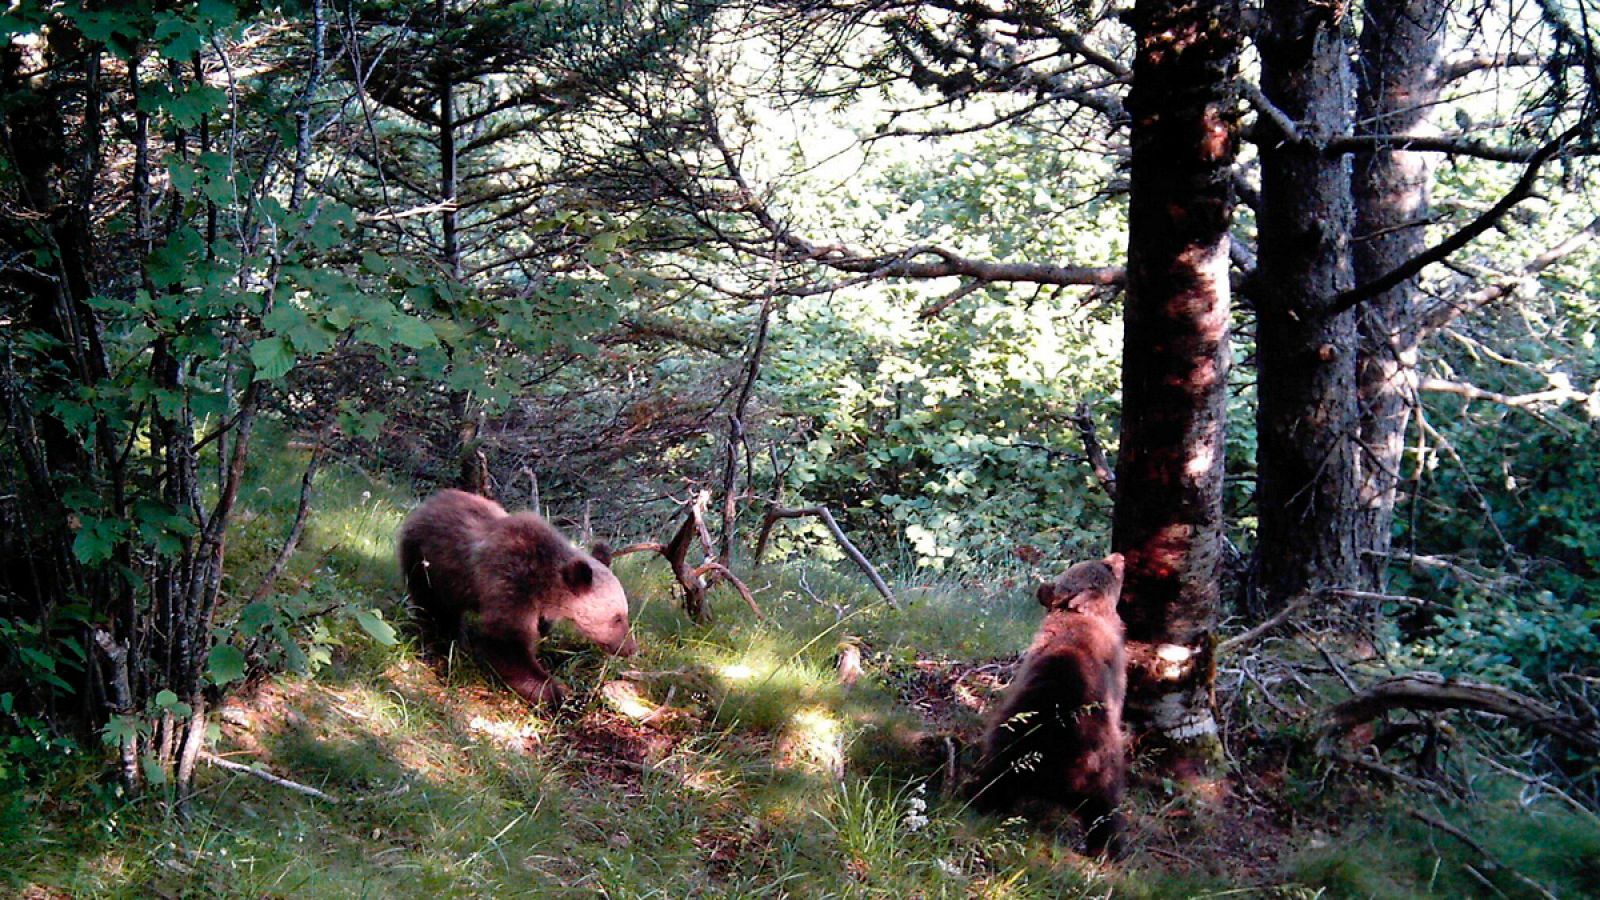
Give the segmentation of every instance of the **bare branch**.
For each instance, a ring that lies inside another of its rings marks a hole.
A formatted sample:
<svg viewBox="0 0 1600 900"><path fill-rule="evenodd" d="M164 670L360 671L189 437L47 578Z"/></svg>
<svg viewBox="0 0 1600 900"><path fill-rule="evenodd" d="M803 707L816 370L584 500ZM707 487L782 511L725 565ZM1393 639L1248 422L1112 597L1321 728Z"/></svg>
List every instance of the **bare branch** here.
<svg viewBox="0 0 1600 900"><path fill-rule="evenodd" d="M1526 163L1534 159L1540 148L1530 147L1500 147L1473 139L1397 134L1362 134L1337 137L1330 141L1324 151L1332 156L1377 149L1389 151L1438 153L1503 162Z"/></svg>
<svg viewBox="0 0 1600 900"><path fill-rule="evenodd" d="M1582 229L1564 241L1550 248L1527 262L1515 273L1456 300L1443 302L1426 313L1422 319L1423 331L1436 331L1449 324L1461 315L1468 313L1513 294L1526 280L1587 246L1600 232L1600 217L1596 217Z"/></svg>
<svg viewBox="0 0 1600 900"><path fill-rule="evenodd" d="M1338 295L1325 315L1336 316L1416 276L1427 267L1448 257L1490 228L1512 208L1531 195L1539 173L1544 164L1556 156L1584 127L1579 123L1542 146L1529 161L1523 174L1512 188L1493 206L1467 225L1434 246L1368 283L1356 286Z"/></svg>
<svg viewBox="0 0 1600 900"><path fill-rule="evenodd" d="M1531 53L1493 53L1481 52L1468 52L1452 57L1441 67L1436 77L1436 83L1441 85L1450 83L1471 74L1488 69L1536 65L1542 64L1543 60L1539 55Z"/></svg>
<svg viewBox="0 0 1600 900"><path fill-rule="evenodd" d="M702 114L708 137L720 156L729 178L737 185L741 210L751 215L774 243L774 247L747 243L745 251L780 262L810 262L843 272L877 278L931 279L958 276L981 282L1021 282L1057 285L1120 285L1125 277L1122 267L1087 267L1018 262L996 262L970 258L941 247L916 246L895 252L875 254L838 243L818 244L798 235L778 221L744 177L737 158L721 134L714 113L708 109Z"/></svg>
<svg viewBox="0 0 1600 900"><path fill-rule="evenodd" d="M1545 404L1559 405L1568 402L1586 402L1590 395L1574 389L1562 379L1551 376L1552 386L1546 390L1517 395L1509 395L1483 389L1467 383L1455 382L1430 377L1419 379L1418 388L1423 391L1451 394L1470 400L1482 400L1496 403L1510 408L1532 413L1534 407Z"/></svg>
<svg viewBox="0 0 1600 900"><path fill-rule="evenodd" d="M847 537L829 510L821 505L795 509L786 508L769 499L767 510L753 559L759 564L772 528L778 520L811 517L820 518L844 553L861 569L873 586L892 608L898 609L899 605L888 587L875 568Z"/></svg>
<svg viewBox="0 0 1600 900"><path fill-rule="evenodd" d="M315 788L273 774L262 769L233 762L209 752L200 753L200 759L213 766L237 773L250 775L271 784L281 787L336 805L340 803L339 799Z"/></svg>

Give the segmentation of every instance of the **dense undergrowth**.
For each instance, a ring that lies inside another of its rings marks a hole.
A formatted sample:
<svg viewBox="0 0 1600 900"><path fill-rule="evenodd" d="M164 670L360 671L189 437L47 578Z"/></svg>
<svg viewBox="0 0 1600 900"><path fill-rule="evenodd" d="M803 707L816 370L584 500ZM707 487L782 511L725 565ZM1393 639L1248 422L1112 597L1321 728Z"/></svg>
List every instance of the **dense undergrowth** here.
<svg viewBox="0 0 1600 900"><path fill-rule="evenodd" d="M1326 770L1306 748L1305 726L1292 715L1253 719L1259 704L1228 702L1230 761L1214 784L1182 789L1146 779L1132 792L1132 856L1115 864L1078 857L1072 830L976 817L944 793L943 770L975 733L981 710L1038 618L1024 571L896 579L904 610L890 610L852 573L804 561L745 570L767 620L715 593L717 621L699 627L680 613L661 562L635 555L619 562L645 651L628 661L607 659L561 631L545 648L576 701L556 718L535 713L463 659L424 660L406 639L385 647L356 614L375 606L392 621L404 615L390 553L394 529L415 498L346 464L326 471L304 547L281 584L280 610L335 609L329 616L279 619L294 648L255 654L280 673L260 672L224 706L216 753L324 791L332 802L213 767L204 773L188 822L169 821L156 802L120 797L96 752L40 756L0 802L0 890L31 896L710 896L875 897L1510 896L1583 896L1600 864L1600 830L1594 822L1480 778L1472 806L1446 806ZM239 521L231 557L239 584L252 584L294 511L294 452L269 456L255 475L259 515ZM861 647L866 676L848 690L837 683L833 659L844 641ZM1424 821L1428 817L1458 825L1482 850Z"/></svg>

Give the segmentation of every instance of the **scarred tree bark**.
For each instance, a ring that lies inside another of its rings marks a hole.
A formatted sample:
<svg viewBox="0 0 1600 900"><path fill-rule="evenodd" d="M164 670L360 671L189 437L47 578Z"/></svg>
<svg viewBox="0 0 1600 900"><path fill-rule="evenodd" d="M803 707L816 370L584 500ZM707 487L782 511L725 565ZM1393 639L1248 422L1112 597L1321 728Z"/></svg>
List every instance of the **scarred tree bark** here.
<svg viewBox="0 0 1600 900"><path fill-rule="evenodd" d="M1263 95L1299 133L1264 135L1261 141L1262 205L1259 214L1258 387L1258 534L1259 584L1266 606L1277 607L1302 592L1327 587L1350 587L1356 582L1355 520L1356 334L1354 313L1332 313L1333 300L1353 283L1348 244L1353 216L1349 170L1345 161L1322 153L1320 142L1349 131L1351 83L1345 37L1347 7L1304 0L1283 0L1265 5L1259 41Z"/></svg>
<svg viewBox="0 0 1600 900"><path fill-rule="evenodd" d="M1226 377L1229 363L1229 232L1233 203L1232 168L1238 143L1234 85L1239 44L1237 4L1228 0L1140 0L1132 15L1138 50L1127 108L1133 120L1127 292L1124 320L1123 407L1112 546L1128 559L1121 612L1128 628L1130 670L1127 719L1142 741L1167 755L1170 771L1190 775L1204 767L1215 747L1216 727L1211 708L1212 644L1220 587Z"/></svg>
<svg viewBox="0 0 1600 900"><path fill-rule="evenodd" d="M1361 451L1358 491L1358 547L1363 588L1381 592L1392 535L1393 516L1408 420L1416 404L1417 379L1415 369L1421 329L1417 317L1417 286L1414 278L1365 301L1360 309L1358 369ZM1358 118L1360 133L1412 138L1434 134L1427 118L1438 97L1445 17L1443 0L1367 0L1358 63ZM1430 154L1409 151L1394 143L1354 156L1355 239L1353 258L1356 284L1374 280L1427 248L1425 231L1434 166Z"/></svg>

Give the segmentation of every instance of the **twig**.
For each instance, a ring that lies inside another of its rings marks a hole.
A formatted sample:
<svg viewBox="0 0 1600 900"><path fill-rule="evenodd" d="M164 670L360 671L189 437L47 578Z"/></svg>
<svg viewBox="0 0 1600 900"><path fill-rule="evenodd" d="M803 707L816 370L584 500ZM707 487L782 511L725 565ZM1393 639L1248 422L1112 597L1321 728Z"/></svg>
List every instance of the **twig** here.
<svg viewBox="0 0 1600 900"><path fill-rule="evenodd" d="M342 803L339 799L317 789L270 773L262 769L233 762L209 752L202 752L199 757L208 764L233 772L250 775L272 784L336 805Z"/></svg>

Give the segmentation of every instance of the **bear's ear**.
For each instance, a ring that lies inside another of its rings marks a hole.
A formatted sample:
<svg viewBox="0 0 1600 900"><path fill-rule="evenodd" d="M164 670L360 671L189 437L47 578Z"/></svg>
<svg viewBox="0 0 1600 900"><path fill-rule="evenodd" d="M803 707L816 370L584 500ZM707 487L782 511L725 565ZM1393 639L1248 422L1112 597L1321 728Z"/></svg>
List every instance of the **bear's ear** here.
<svg viewBox="0 0 1600 900"><path fill-rule="evenodd" d="M1050 608L1054 605L1056 598L1056 590L1054 584L1049 582L1045 582L1039 586L1036 596L1042 607Z"/></svg>
<svg viewBox="0 0 1600 900"><path fill-rule="evenodd" d="M613 551L611 547L607 542L601 541L597 541L590 548L590 555L603 565L610 567L613 559Z"/></svg>
<svg viewBox="0 0 1600 900"><path fill-rule="evenodd" d="M563 582L570 588L577 590L589 587L593 583L594 577L593 570L587 560L579 558L573 560L564 566L561 571Z"/></svg>

